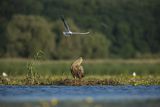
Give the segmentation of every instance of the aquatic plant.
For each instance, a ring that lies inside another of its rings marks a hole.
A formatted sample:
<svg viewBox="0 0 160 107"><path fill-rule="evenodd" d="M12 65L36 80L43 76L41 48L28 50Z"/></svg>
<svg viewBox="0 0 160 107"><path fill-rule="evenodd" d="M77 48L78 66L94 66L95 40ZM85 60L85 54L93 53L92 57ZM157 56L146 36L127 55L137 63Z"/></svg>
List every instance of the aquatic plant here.
<svg viewBox="0 0 160 107"><path fill-rule="evenodd" d="M37 62L36 61L41 59L44 53L42 53L44 52L40 50L37 52L36 53L34 56L34 60L32 62L32 60L28 63L27 64L27 74L25 80L26 84L39 84L39 80L40 76L38 73L39 72L34 71L35 66L33 65Z"/></svg>

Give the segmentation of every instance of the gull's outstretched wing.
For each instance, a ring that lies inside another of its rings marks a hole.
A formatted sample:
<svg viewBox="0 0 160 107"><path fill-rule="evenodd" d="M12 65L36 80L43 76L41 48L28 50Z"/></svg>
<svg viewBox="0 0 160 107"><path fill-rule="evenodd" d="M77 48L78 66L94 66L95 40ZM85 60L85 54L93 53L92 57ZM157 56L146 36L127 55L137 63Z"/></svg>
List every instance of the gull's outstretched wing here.
<svg viewBox="0 0 160 107"><path fill-rule="evenodd" d="M80 34L85 35L91 33L89 32L82 33L78 32L72 32L72 34Z"/></svg>
<svg viewBox="0 0 160 107"><path fill-rule="evenodd" d="M70 31L69 27L63 16L61 16L61 20L63 21L66 31Z"/></svg>

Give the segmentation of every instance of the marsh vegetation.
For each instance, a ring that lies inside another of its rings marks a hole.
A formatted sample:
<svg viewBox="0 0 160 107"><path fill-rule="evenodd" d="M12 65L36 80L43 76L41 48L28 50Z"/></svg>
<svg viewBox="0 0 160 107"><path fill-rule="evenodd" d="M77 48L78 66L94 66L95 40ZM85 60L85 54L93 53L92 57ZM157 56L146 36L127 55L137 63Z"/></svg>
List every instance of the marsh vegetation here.
<svg viewBox="0 0 160 107"><path fill-rule="evenodd" d="M8 78L10 78L10 81L6 81L1 75L1 79L0 84L21 85L52 85L50 84L59 85L126 85L159 85L160 83L160 75L159 77L160 71L160 63L159 59L155 60L156 59L144 60L132 60L99 60L85 60L83 66L84 66L85 76L82 80L76 79L75 81L71 75L70 68L72 61L68 60L49 61L47 60L36 60L14 59L1 59L0 62L0 73L5 72L8 74ZM133 72L136 72L136 76L132 76Z"/></svg>

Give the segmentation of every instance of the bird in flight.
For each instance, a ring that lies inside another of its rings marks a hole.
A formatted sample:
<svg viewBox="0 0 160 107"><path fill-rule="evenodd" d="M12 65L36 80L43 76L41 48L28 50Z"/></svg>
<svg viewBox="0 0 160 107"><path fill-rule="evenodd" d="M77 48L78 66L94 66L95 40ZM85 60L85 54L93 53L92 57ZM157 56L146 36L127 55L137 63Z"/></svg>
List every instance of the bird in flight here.
<svg viewBox="0 0 160 107"><path fill-rule="evenodd" d="M65 32L62 33L66 36L77 35L79 34L80 35L85 35L91 33L89 32L83 32L85 33L77 32L72 32L69 27L63 16L61 18L62 22L63 21L65 29Z"/></svg>

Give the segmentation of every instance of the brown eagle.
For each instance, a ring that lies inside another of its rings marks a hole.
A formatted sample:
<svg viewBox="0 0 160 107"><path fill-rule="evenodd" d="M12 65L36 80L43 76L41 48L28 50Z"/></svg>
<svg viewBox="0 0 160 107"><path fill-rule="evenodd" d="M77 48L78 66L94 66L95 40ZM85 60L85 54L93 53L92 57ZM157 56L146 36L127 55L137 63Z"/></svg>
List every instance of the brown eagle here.
<svg viewBox="0 0 160 107"><path fill-rule="evenodd" d="M82 57L79 58L71 64L71 70L72 76L76 79L77 78L82 79L80 78L84 77L84 70L82 65L81 67L81 65L83 61Z"/></svg>

